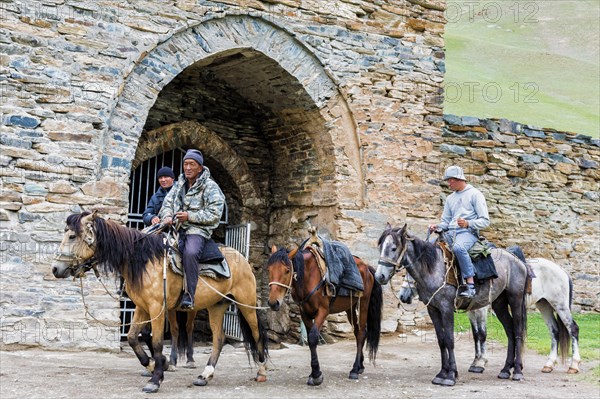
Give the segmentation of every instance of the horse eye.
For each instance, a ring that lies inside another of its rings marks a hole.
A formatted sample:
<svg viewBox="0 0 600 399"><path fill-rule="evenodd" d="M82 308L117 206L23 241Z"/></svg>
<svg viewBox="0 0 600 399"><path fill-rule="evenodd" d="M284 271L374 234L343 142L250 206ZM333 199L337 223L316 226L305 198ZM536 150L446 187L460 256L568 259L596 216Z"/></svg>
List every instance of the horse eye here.
<svg viewBox="0 0 600 399"><path fill-rule="evenodd" d="M398 248L397 247L393 247L392 250L394 252L396 252Z"/></svg>
<svg viewBox="0 0 600 399"><path fill-rule="evenodd" d="M69 234L69 239L72 240L76 238L76 235L74 234L70 235Z"/></svg>

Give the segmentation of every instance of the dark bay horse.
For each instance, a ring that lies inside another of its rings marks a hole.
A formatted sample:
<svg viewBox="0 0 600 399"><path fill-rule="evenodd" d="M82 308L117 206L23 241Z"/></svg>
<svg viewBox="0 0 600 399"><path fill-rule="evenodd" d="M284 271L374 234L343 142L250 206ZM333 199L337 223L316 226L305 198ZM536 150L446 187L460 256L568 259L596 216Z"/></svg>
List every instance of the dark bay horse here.
<svg viewBox="0 0 600 399"><path fill-rule="evenodd" d="M541 258L527 258L526 260L536 277L532 279L531 294L526 295L527 309L534 305L540 312L547 326L551 339L550 353L541 371L545 373L552 372L557 363L559 355L564 365L569 354L569 344L571 344L571 361L568 368L567 373L572 374L578 373L581 359L579 352L579 328L572 316L571 311L573 292L573 283L568 274L557 264L547 259ZM475 357L468 372L482 373L487 363L486 352L488 306L467 312L471 325L475 350ZM414 281L410 275L406 276L399 294L400 300L405 303L411 303L413 297L418 295ZM525 258L519 247L510 247L508 251L515 254L524 262ZM515 252L515 248L518 248L519 252Z"/></svg>
<svg viewBox="0 0 600 399"><path fill-rule="evenodd" d="M51 269L56 278L65 278L76 274L82 266L93 259L105 273L116 273L124 278L128 294L136 305L132 325L128 334L128 341L142 365L152 372L152 377L142 391L149 393L157 392L164 377L165 356L162 355L164 324L168 311L176 308L182 291L183 279L169 268L165 256L165 245L161 236L146 235L137 230L125 227L117 223L87 212L69 216L60 249ZM256 281L250 264L239 252L229 247L222 247L221 251L229 264L232 276L228 279L199 278L195 299L196 311L204 308L208 310L213 339L212 353L202 374L194 381L194 385L205 385L212 377L225 340L223 325L224 314L230 302L225 297L235 299L238 304L238 313L244 342L254 361L258 364L257 381L266 381L266 361L268 357L266 332L256 312ZM152 327L152 338L153 358L149 358L140 344L138 336L143 326L149 322Z"/></svg>
<svg viewBox="0 0 600 399"><path fill-rule="evenodd" d="M294 301L299 304L302 319L308 332L308 342L311 354L311 373L306 384L313 386L320 385L323 381L317 354L317 346L321 329L328 315L345 311L349 321L352 325L356 341L356 357L349 375L349 379L357 379L364 370L364 362L363 347L366 341L370 361L374 363L379 344L383 299L381 286L374 278L374 269L370 267L359 258L354 257L362 279L364 288L362 297L341 296L329 297L325 292L324 280L314 254L307 250L294 250L289 253L284 249L277 250L273 245L271 255L267 262L270 289L268 303L272 310L278 311L286 296L290 293Z"/></svg>
<svg viewBox="0 0 600 399"><path fill-rule="evenodd" d="M457 298L457 287L446 283L447 270L441 248L409 234L406 225L401 228L393 228L388 224L378 241L380 259L375 277L382 284L387 283L396 271L404 267L411 276L415 280L420 300L427 304L427 309L434 325L441 354L441 370L432 381L433 384L451 386L455 384L458 375L454 353L454 312L456 308L468 309L477 309L491 304L507 335L508 343L506 362L498 377L504 379L510 378L513 369L512 380L519 380L523 378L522 352L526 330L526 319L527 315L525 296L527 273L525 264L509 252L499 249L491 249L498 276L496 279L487 281L477 286L477 295L470 301Z"/></svg>

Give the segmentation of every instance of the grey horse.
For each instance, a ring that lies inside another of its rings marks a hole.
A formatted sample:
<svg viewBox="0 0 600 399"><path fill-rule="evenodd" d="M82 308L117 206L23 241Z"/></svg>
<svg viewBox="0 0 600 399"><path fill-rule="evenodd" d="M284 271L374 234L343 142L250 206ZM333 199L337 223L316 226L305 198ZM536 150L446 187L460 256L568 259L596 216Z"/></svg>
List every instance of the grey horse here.
<svg viewBox="0 0 600 399"><path fill-rule="evenodd" d="M526 265L512 254L502 249L491 249L497 272L498 278L477 284L477 295L471 299L457 297L458 288L446 283L447 271L442 250L439 246L420 239L408 233L406 224L401 228L393 228L388 223L378 242L380 257L375 278L382 284L387 283L397 270L405 268L416 282L420 300L427 304L428 312L434 325L441 354L441 370L431 382L435 385L454 386L458 375L454 351L454 309L479 309L491 303L496 314L503 326L508 339L507 356L504 366L497 378L506 379L511 377L512 370L512 380L519 381L523 378L522 352L526 330L526 311L525 292L527 277Z"/></svg>

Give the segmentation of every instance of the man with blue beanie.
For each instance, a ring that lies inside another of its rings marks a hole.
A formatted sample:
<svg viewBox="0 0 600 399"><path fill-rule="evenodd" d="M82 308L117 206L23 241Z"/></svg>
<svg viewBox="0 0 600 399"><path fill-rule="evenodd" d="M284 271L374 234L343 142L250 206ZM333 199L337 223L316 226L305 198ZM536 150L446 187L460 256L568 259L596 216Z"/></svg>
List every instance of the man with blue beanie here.
<svg viewBox="0 0 600 399"><path fill-rule="evenodd" d="M172 187L174 183L175 176L173 171L170 167L164 166L157 171L157 178L160 186L158 189L153 195L148 203L147 207L142 216L143 221L146 226L154 225L160 222L158 215L163 203L165 197Z"/></svg>
<svg viewBox="0 0 600 399"><path fill-rule="evenodd" d="M189 149L183 159L183 171L178 180L165 198L159 217L165 224L170 225L175 221L180 233L179 243L185 275L184 293L180 307L184 310L194 308L194 301L199 272L198 265L206 243L211 237L213 232L218 226L224 208L225 198L221 190L217 184L211 177L209 169L203 165L203 155L199 150Z"/></svg>
<svg viewBox="0 0 600 399"><path fill-rule="evenodd" d="M467 284L467 289L458 296L466 298L471 298L476 294L474 282L474 267L468 252L478 239L479 230L489 227L490 222L487 204L484 196L479 190L467 183L463 170L458 166L451 166L446 169L444 177L453 193L448 196L445 203L441 222L437 225L429 225L430 232L438 229L450 231L444 235L458 261L462 275Z"/></svg>

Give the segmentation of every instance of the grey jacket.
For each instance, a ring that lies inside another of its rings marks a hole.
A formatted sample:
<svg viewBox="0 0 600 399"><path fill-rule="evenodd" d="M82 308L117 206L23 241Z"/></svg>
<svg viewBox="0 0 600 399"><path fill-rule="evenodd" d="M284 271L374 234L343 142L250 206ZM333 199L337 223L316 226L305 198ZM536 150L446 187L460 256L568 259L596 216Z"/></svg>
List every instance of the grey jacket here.
<svg viewBox="0 0 600 399"><path fill-rule="evenodd" d="M218 185L210 176L209 168L205 167L198 177L194 185L185 192L186 179L184 174L180 175L177 182L173 186L165 198L159 216L161 220L168 217L174 217L175 213L181 211L188 211L188 220L182 224L182 229L188 234L197 234L209 239L213 232L218 226L223 211L225 200L224 195Z"/></svg>
<svg viewBox="0 0 600 399"><path fill-rule="evenodd" d="M459 192L455 192L448 196L445 203L441 222L438 226L443 229L455 229L459 228L457 222L458 218L462 218L468 221L470 229L477 231L487 228L490 223L487 205L485 198L481 192L468 183L464 190Z"/></svg>

